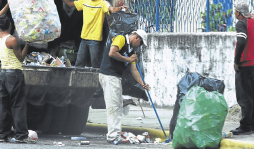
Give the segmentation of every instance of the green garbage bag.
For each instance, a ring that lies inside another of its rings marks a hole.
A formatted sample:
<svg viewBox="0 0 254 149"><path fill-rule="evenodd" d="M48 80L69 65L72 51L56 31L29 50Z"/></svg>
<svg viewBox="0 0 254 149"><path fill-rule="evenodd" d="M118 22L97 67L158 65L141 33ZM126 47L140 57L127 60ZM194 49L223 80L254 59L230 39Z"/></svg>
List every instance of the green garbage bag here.
<svg viewBox="0 0 254 149"><path fill-rule="evenodd" d="M227 104L223 95L216 91L212 92L208 92L203 88L198 86L194 86L188 91L183 100L180 108L174 133L173 134L174 136L172 144L173 148L218 148L221 140L222 134L222 130L224 123L228 110Z"/></svg>

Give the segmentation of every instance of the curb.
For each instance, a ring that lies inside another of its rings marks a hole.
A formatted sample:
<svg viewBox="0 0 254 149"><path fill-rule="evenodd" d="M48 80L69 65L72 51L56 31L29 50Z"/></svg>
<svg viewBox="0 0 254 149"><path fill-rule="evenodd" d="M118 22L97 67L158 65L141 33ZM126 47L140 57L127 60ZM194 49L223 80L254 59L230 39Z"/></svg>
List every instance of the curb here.
<svg viewBox="0 0 254 149"><path fill-rule="evenodd" d="M122 131L130 132L136 135L142 134L144 132L148 132L151 140L155 140L155 138L159 138L163 141L162 142L166 140L165 136L162 130L150 128L136 127L122 126ZM107 125L105 124L99 124L91 123L87 123L84 131L87 132L105 133L107 133ZM169 138L169 130L165 130L165 132L168 138Z"/></svg>
<svg viewBox="0 0 254 149"><path fill-rule="evenodd" d="M231 139L222 139L220 144L220 146L221 144L220 149L254 149L254 142L246 141L242 141Z"/></svg>

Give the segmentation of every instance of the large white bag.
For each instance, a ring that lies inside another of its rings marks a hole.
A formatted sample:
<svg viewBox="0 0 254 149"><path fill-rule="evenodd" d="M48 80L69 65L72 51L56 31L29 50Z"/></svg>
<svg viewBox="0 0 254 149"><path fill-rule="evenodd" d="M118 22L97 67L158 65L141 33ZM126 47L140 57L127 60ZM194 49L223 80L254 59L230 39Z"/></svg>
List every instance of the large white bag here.
<svg viewBox="0 0 254 149"><path fill-rule="evenodd" d="M60 36L61 32L61 25L59 17L56 6L55 5L54 0L8 0L9 5L14 22L19 38L20 38L25 41L41 43L45 43L51 41Z"/></svg>

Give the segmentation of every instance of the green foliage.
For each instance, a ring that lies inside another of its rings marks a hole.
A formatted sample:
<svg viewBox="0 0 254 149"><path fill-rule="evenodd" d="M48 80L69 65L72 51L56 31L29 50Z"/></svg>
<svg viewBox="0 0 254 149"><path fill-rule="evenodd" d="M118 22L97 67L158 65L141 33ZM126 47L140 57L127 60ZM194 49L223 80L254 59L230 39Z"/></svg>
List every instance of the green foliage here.
<svg viewBox="0 0 254 149"><path fill-rule="evenodd" d="M213 4L210 4L209 15L209 31L233 31L235 30L234 27L230 26L226 26L226 22L229 17L231 17L232 13L232 9L228 9L226 12L222 11L222 3L218 3L217 5ZM200 12L201 17L202 21L202 30L205 31L207 26L206 22L207 14L207 10L204 12Z"/></svg>

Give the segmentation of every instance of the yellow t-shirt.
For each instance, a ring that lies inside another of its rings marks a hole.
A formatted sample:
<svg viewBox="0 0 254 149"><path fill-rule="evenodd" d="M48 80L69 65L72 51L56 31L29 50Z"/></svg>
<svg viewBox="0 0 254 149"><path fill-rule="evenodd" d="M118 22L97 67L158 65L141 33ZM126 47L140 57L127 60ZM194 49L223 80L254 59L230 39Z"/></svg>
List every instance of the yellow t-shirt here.
<svg viewBox="0 0 254 149"><path fill-rule="evenodd" d="M82 29L81 36L82 39L91 40L102 41L102 32L105 15L105 13L108 13L109 15L109 8L110 4L107 1L103 0L77 0L79 1L74 1L74 4L76 8L78 11L82 11L83 9L83 25Z"/></svg>
<svg viewBox="0 0 254 149"><path fill-rule="evenodd" d="M22 70L23 68L22 69L22 64L18 59L15 54L14 55L13 49L8 49L6 46L6 39L11 35L8 35L2 38L0 38L0 55L1 65L1 69L18 69Z"/></svg>
<svg viewBox="0 0 254 149"><path fill-rule="evenodd" d="M118 35L112 39L112 43L111 46L115 46L119 48L119 51L122 49L125 44L125 37L122 35Z"/></svg>

